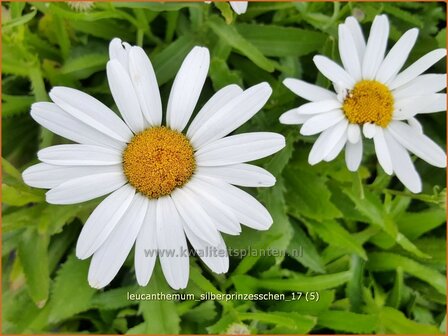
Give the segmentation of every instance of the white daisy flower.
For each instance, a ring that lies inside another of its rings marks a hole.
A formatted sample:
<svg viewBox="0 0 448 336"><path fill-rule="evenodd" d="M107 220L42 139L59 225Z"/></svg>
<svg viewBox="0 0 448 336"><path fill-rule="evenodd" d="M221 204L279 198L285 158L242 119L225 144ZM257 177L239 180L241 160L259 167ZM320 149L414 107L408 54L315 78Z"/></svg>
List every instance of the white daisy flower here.
<svg viewBox="0 0 448 336"><path fill-rule="evenodd" d="M67 3L70 8L75 11L80 12L86 12L91 10L94 6L94 2L90 1L68 1Z"/></svg>
<svg viewBox="0 0 448 336"><path fill-rule="evenodd" d="M354 17L348 17L344 23L339 25L339 51L343 67L324 56L315 56L313 60L320 72L332 82L336 93L300 80L288 78L283 82L291 91L310 102L284 113L279 120L285 124L303 124L300 131L302 135L314 135L320 133L309 155L308 161L312 165L322 161L331 161L345 148L345 158L348 169L354 172L358 169L362 159L363 147L362 134L368 139L373 139L375 149L378 160L385 172L390 175L394 173L409 190L415 193L421 192L422 183L408 152L412 153L434 166L442 168L446 168L446 154L436 143L423 134L422 127L416 118L416 114L446 111L446 93L438 93L446 88L446 74L422 74L438 61L446 56L446 49L437 49L425 55L400 73L417 38L418 29L411 29L405 33L385 56L389 32L389 22L386 15L379 15L374 20L369 37L366 44L360 25Z"/></svg>
<svg viewBox="0 0 448 336"><path fill-rule="evenodd" d="M189 276L189 264L187 250L187 239L213 272L226 273L230 264L221 232L237 236L241 231L240 223L258 230L267 230L273 222L266 208L253 197L235 186L254 187L267 187L275 184L275 178L268 171L247 163L273 154L284 147L286 141L282 135L266 132L256 132L226 136L254 116L266 103L272 91L267 83L258 84L244 91L237 85L226 86L213 95L197 114L187 128L207 76L210 59L208 48L196 46L186 57L174 81L167 105L166 122L162 122L162 104L156 77L151 63L143 49L114 39L110 45L110 60L107 64L107 77L112 94L123 120L98 100L80 91L64 87L54 87L49 94L54 103L42 102L33 104L30 115L42 126L59 135L77 143L52 146L38 152L38 158L43 162L24 170L23 179L30 186L50 189L46 194L46 201L53 204L72 204L86 201L109 194L92 213L81 231L76 248L76 256L83 260L93 255L87 279L92 287L101 288L110 283L124 262L135 242L135 269L138 283L144 287L151 277L157 254L168 283L175 289L186 288Z"/></svg>
<svg viewBox="0 0 448 336"><path fill-rule="evenodd" d="M229 1L229 3L232 8L236 14L240 15L246 13L248 5L248 2L246 1ZM213 1L205 1L205 3L209 4Z"/></svg>

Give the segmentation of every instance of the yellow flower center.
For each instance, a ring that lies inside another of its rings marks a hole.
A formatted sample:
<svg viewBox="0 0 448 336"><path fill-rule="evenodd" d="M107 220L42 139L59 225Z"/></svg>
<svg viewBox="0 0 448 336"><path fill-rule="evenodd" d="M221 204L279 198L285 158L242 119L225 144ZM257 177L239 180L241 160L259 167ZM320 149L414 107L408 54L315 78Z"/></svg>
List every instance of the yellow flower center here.
<svg viewBox="0 0 448 336"><path fill-rule="evenodd" d="M186 183L192 175L196 167L194 156L194 150L186 136L179 132L165 127L154 127L145 130L139 134L135 135L124 151L123 156L123 165L124 173L130 183L136 190L150 198L158 198L162 196L169 195L175 188L180 187Z"/></svg>
<svg viewBox="0 0 448 336"><path fill-rule="evenodd" d="M386 127L392 119L394 100L391 92L386 85L374 80L362 80L356 84L346 97L343 104L343 111L350 123L355 124L375 123L377 126Z"/></svg>

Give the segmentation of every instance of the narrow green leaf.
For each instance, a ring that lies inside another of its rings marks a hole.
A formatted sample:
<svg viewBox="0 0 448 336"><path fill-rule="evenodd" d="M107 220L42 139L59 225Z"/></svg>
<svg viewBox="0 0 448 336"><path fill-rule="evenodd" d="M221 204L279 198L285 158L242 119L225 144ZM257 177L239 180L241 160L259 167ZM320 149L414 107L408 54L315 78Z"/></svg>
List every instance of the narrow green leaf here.
<svg viewBox="0 0 448 336"><path fill-rule="evenodd" d="M318 325L338 331L359 334L368 334L373 333L377 326L377 316L372 314L361 314L345 311L330 311L325 311L320 314L318 320Z"/></svg>
<svg viewBox="0 0 448 336"><path fill-rule="evenodd" d="M407 319L403 313L390 307L383 307L380 312L378 318L378 322L381 328L376 332L381 333L408 334L422 334L431 335L442 334L436 326L421 324L411 320Z"/></svg>

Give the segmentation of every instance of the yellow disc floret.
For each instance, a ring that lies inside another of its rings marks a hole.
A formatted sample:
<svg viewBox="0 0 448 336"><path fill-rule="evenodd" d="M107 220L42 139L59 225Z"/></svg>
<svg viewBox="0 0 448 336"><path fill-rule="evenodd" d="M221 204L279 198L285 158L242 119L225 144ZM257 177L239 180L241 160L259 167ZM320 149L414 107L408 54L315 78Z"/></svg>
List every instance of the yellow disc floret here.
<svg viewBox="0 0 448 336"><path fill-rule="evenodd" d="M165 127L153 127L135 135L124 151L123 156L123 165L124 173L130 183L136 190L150 198L158 198L170 194L175 188L180 187L186 183L192 175L196 167L194 156L194 150L186 136L179 132Z"/></svg>
<svg viewBox="0 0 448 336"><path fill-rule="evenodd" d="M350 123L357 124L374 123L379 126L386 127L390 122L392 120L394 100L391 92L386 85L374 80L362 80L356 84L352 90L348 94L343 103L343 111Z"/></svg>

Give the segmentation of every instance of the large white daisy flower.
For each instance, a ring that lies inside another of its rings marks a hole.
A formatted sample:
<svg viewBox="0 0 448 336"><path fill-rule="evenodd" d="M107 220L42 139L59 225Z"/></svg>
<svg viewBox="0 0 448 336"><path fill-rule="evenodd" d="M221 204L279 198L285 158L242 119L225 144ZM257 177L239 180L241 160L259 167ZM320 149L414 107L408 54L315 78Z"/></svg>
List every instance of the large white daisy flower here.
<svg viewBox="0 0 448 336"><path fill-rule="evenodd" d="M354 17L348 17L344 23L339 25L339 51L343 67L324 56L315 56L313 60L319 71L333 83L336 93L300 80L290 78L284 79L284 84L297 95L311 102L286 112L279 118L283 124L303 124L300 131L304 135L314 135L320 133L309 155L309 163L313 165L321 161L331 161L345 148L345 160L349 170L356 171L362 159L363 147L362 132L367 139L373 139L375 149L378 160L385 172L390 175L394 173L409 190L416 193L422 190L422 182L407 151L411 152L432 165L442 168L446 167L446 153L435 143L423 134L422 127L415 117L421 113L432 113L446 110L446 93L437 93L446 88L446 74L421 74L446 55L446 49L437 49L425 55L400 73L417 38L418 29L411 29L405 33L385 56L389 31L389 22L386 15L379 15L374 20L369 37L366 44L360 25Z"/></svg>
<svg viewBox="0 0 448 336"><path fill-rule="evenodd" d="M54 87L49 94L54 103L42 102L32 104L31 115L39 124L53 132L77 143L52 146L37 152L41 162L23 172L24 181L30 186L50 189L46 194L46 201L53 204L71 204L87 201L110 193L91 214L80 233L76 248L76 256L83 260L93 255L87 279L92 287L101 288L107 285L116 275L135 243L135 270L138 283L143 286L147 284L151 276L157 255L168 283L175 289L186 288L189 276L187 238L207 266L216 273L227 273L229 263L226 248L220 232L238 236L241 230L240 223L258 230L267 230L273 221L265 207L249 194L234 186L265 187L274 185L276 179L267 170L245 163L271 155L285 146L284 136L275 133L257 132L226 136L251 118L264 106L272 91L267 83L258 84L244 91L237 85L226 86L213 95L197 114L186 130L206 79L210 61L209 50L204 47L195 47L186 57L174 81L168 101L165 124L162 120L162 105L156 77L150 61L142 48L114 39L110 45L110 60L107 65L107 77L112 94L123 120L98 100L80 91L63 87Z"/></svg>

